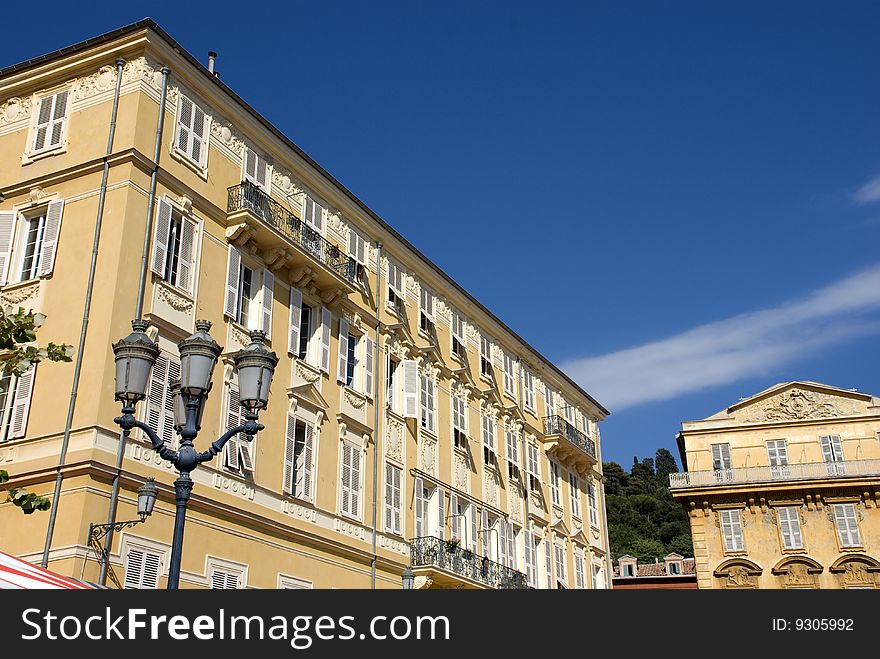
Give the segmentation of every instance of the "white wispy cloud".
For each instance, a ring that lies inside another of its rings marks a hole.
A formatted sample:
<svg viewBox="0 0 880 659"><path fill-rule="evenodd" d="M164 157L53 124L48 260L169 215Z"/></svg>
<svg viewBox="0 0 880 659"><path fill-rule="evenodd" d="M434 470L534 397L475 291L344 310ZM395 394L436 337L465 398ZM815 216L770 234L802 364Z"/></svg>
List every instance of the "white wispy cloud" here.
<svg viewBox="0 0 880 659"><path fill-rule="evenodd" d="M869 180L865 183L853 194L853 199L857 205L865 205L880 201L880 175Z"/></svg>
<svg viewBox="0 0 880 659"><path fill-rule="evenodd" d="M880 309L880 264L816 290L807 296L775 307L744 314L702 325L667 338L604 355L573 359L562 364L563 370L613 412L641 403L670 399L701 390L731 383L754 375L772 375L773 369L800 356L855 337L880 332L880 318L870 313Z"/></svg>

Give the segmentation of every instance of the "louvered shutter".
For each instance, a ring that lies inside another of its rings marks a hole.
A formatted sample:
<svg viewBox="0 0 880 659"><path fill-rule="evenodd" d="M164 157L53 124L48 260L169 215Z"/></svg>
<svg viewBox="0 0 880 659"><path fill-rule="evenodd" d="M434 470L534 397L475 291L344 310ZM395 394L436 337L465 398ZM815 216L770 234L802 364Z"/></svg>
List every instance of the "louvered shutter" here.
<svg viewBox="0 0 880 659"><path fill-rule="evenodd" d="M500 553L499 562L504 565L510 565L511 558L510 553L509 533L510 531L506 520L502 519L498 521L499 529L499 537Z"/></svg>
<svg viewBox="0 0 880 659"><path fill-rule="evenodd" d="M245 179L254 183L268 192L267 180L268 168L266 160L254 151L248 148L246 151L245 164Z"/></svg>
<svg viewBox="0 0 880 659"><path fill-rule="evenodd" d="M478 528L477 523L478 519L477 514L477 508L473 503L468 506L471 527L471 531L469 541L471 551L476 554L478 550Z"/></svg>
<svg viewBox="0 0 880 659"><path fill-rule="evenodd" d="M125 574L123 586L126 589L136 589L140 587L144 572L144 565L146 557L145 552L139 549L131 548L128 552L126 563Z"/></svg>
<svg viewBox="0 0 880 659"><path fill-rule="evenodd" d="M254 467L252 453L253 445L247 442L245 434L239 434L239 448L242 468L250 472L254 472Z"/></svg>
<svg viewBox="0 0 880 659"><path fill-rule="evenodd" d="M189 149L191 129L193 114L193 104L187 97L180 95L178 114L177 133L177 139L176 143L177 149L188 155L189 155Z"/></svg>
<svg viewBox="0 0 880 659"><path fill-rule="evenodd" d="M302 292L297 288L292 286L290 290L290 304L289 339L288 351L293 355L297 355L299 351L302 301Z"/></svg>
<svg viewBox="0 0 880 659"><path fill-rule="evenodd" d="M165 399L163 409L162 429L160 434L165 444L169 446L173 444L175 438L174 421L174 395L171 389L171 383L181 378L181 364L179 358L175 356L169 355L168 364L168 372L164 387L164 393Z"/></svg>
<svg viewBox="0 0 880 659"><path fill-rule="evenodd" d="M438 531L437 536L441 539L445 538L446 525L445 523L446 519L445 508L445 492L441 489L437 487L438 511Z"/></svg>
<svg viewBox="0 0 880 659"><path fill-rule="evenodd" d="M341 470L341 512L351 514L351 499L350 495L351 487L351 459L348 445L342 442L341 451L341 459L342 463Z"/></svg>
<svg viewBox="0 0 880 659"><path fill-rule="evenodd" d="M154 589L158 587L158 582L160 570L160 555L146 551L143 566L143 574L140 587L145 588Z"/></svg>
<svg viewBox="0 0 880 659"><path fill-rule="evenodd" d="M503 525L506 521L508 547L507 551L508 557L508 563L509 567L516 568L517 561L516 558L516 539L512 522L508 520L502 520Z"/></svg>
<svg viewBox="0 0 880 659"><path fill-rule="evenodd" d="M159 199L158 203L153 238L153 250L151 264L151 271L161 277L164 277L167 259L168 241L172 216L172 205L163 199Z"/></svg>
<svg viewBox="0 0 880 659"><path fill-rule="evenodd" d="M575 568L576 586L577 589L584 589L583 559L583 557L576 552L574 559Z"/></svg>
<svg viewBox="0 0 880 659"><path fill-rule="evenodd" d="M425 537L424 522L426 501L424 499L424 491L423 480L416 476L414 486L414 538Z"/></svg>
<svg viewBox="0 0 880 659"><path fill-rule="evenodd" d="M717 465L716 469L730 469L731 467L729 444L713 444L712 449L713 465Z"/></svg>
<svg viewBox="0 0 880 659"><path fill-rule="evenodd" d="M356 262L366 267L366 242L353 228L350 229L349 242L349 248L348 253Z"/></svg>
<svg viewBox="0 0 880 659"><path fill-rule="evenodd" d="M552 579L552 562L549 541L545 540L543 543L543 548L545 559L546 581L546 588L551 589L553 584Z"/></svg>
<svg viewBox="0 0 880 659"><path fill-rule="evenodd" d="M38 114L37 124L35 130L33 147L33 151L41 151L47 144L47 137L49 134L50 125L52 120L52 111L55 100L55 95L41 98Z"/></svg>
<svg viewBox="0 0 880 659"><path fill-rule="evenodd" d="M329 374L330 368L330 349L331 327L331 311L327 308L322 306L321 321L321 354L320 367L322 371Z"/></svg>
<svg viewBox="0 0 880 659"><path fill-rule="evenodd" d="M314 439L315 427L309 424L305 424L304 442L300 467L302 471L302 479L301 498L307 501L313 501L313 465Z"/></svg>
<svg viewBox="0 0 880 659"><path fill-rule="evenodd" d="M6 284L14 232L16 213L11 211L0 211L0 286Z"/></svg>
<svg viewBox="0 0 880 659"><path fill-rule="evenodd" d="M386 463L385 478L385 504L384 509L385 529L389 531L393 530L393 473L392 475L393 468L391 464Z"/></svg>
<svg viewBox="0 0 880 659"><path fill-rule="evenodd" d="M458 539L460 543L464 543L464 538L462 534L462 525L463 519L459 517L458 500L457 496L453 491L449 495L449 510L450 528L452 535L452 537Z"/></svg>
<svg viewBox="0 0 880 659"><path fill-rule="evenodd" d="M47 211L40 258L39 276L45 276L52 273L56 255L64 204L64 200L58 200L49 203Z"/></svg>
<svg viewBox="0 0 880 659"><path fill-rule="evenodd" d="M349 322L344 318L340 318L339 331L339 348L337 381L346 384L347 368L348 346L348 338Z"/></svg>
<svg viewBox="0 0 880 659"><path fill-rule="evenodd" d="M180 252L178 266L177 286L184 291L191 294L193 291L194 269L194 254L196 223L191 219L184 216L181 220L181 237Z"/></svg>
<svg viewBox="0 0 880 659"><path fill-rule="evenodd" d="M515 467L517 463L517 440L516 433L511 430L506 430L506 448L508 461Z"/></svg>
<svg viewBox="0 0 880 659"><path fill-rule="evenodd" d="M401 470L396 468L393 470L395 483L393 503L394 515L394 532L399 535L402 531L402 509L401 494L402 490L401 475Z"/></svg>
<svg viewBox="0 0 880 659"><path fill-rule="evenodd" d="M296 418L293 414L288 413L287 418L285 444L283 482L283 491L288 494L293 494L299 487L300 474L295 465L296 433ZM297 482L295 487L294 477Z"/></svg>
<svg viewBox="0 0 880 659"><path fill-rule="evenodd" d="M34 139L33 150L38 151L48 148L59 146L62 142L69 92L65 90L41 99Z"/></svg>
<svg viewBox="0 0 880 659"><path fill-rule="evenodd" d="M229 244L228 251L227 276L226 279L226 291L224 307L224 314L234 320L237 316L238 306L239 286L241 259L238 249Z"/></svg>
<svg viewBox="0 0 880 659"><path fill-rule="evenodd" d="M524 557L528 584L534 587L537 585L535 573L534 542L530 531L525 530L523 535L524 549Z"/></svg>
<svg viewBox="0 0 880 659"><path fill-rule="evenodd" d="M203 143L204 139L205 119L205 113L201 108L194 104L193 107L192 143L190 151L190 155L193 161L201 165L203 157L204 147Z"/></svg>
<svg viewBox="0 0 880 659"><path fill-rule="evenodd" d="M360 489L361 485L360 480L360 467L361 465L359 449L353 446L349 447L351 455L352 474L351 485L351 502L352 514L356 517L360 517Z"/></svg>
<svg viewBox="0 0 880 659"><path fill-rule="evenodd" d="M491 556L490 548L493 538L491 537L493 534L489 529L488 512L484 507L481 512L479 533L482 544L482 550L483 556ZM493 557L497 561L499 557Z"/></svg>
<svg viewBox="0 0 880 659"><path fill-rule="evenodd" d="M418 398L419 382L418 366L416 360L403 360L397 370L403 372L403 396L404 404L403 409L404 413L403 416L407 418L419 418L419 402Z"/></svg>
<svg viewBox="0 0 880 659"><path fill-rule="evenodd" d="M219 570L213 570L211 577L212 589L227 589L227 574Z"/></svg>
<svg viewBox="0 0 880 659"><path fill-rule="evenodd" d="M364 346L364 357L363 361L364 365L363 393L371 400L374 396L374 362L375 342L369 337L365 337Z"/></svg>
<svg viewBox="0 0 880 659"><path fill-rule="evenodd" d="M62 91L55 95L55 101L50 141L50 146L56 146L60 145L62 141L64 120L65 118L69 91Z"/></svg>
<svg viewBox="0 0 880 659"><path fill-rule="evenodd" d="M256 182L257 154L247 147L245 155L245 179Z"/></svg>
<svg viewBox="0 0 880 659"><path fill-rule="evenodd" d="M262 286L262 329L266 334L266 338L271 340L272 318L272 312L274 300L274 276L271 271L267 269L263 269Z"/></svg>
<svg viewBox="0 0 880 659"><path fill-rule="evenodd" d="M158 436L163 437L163 433L165 414L165 403L167 392L168 372L170 360L170 355L163 351L159 354L151 371L146 403L145 422Z"/></svg>
<svg viewBox="0 0 880 659"><path fill-rule="evenodd" d="M33 384L36 366L32 366L28 371L19 376L14 396L10 426L10 439L25 437L29 410L33 389Z"/></svg>
<svg viewBox="0 0 880 659"><path fill-rule="evenodd" d="M226 431L240 425L241 412L240 397L237 388L228 385L227 406L227 418ZM239 458L240 434L229 439L225 446L225 453L226 463L229 468L236 470L241 469Z"/></svg>

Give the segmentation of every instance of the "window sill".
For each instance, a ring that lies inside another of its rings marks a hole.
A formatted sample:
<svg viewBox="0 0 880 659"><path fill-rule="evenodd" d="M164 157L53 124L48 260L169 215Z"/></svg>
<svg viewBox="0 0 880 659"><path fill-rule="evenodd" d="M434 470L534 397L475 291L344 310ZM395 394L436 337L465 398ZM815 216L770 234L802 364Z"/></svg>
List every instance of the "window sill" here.
<svg viewBox="0 0 880 659"><path fill-rule="evenodd" d="M494 381L491 376L487 375L483 373L480 373L480 380L494 386Z"/></svg>
<svg viewBox="0 0 880 659"><path fill-rule="evenodd" d="M59 146L34 153L35 152L24 152L22 156L21 165L24 166L43 159L46 158L62 154L67 152L67 139Z"/></svg>
<svg viewBox="0 0 880 659"><path fill-rule="evenodd" d="M517 400L515 394L513 394L507 391L504 391L504 397L509 399L515 403L517 402Z"/></svg>
<svg viewBox="0 0 880 659"><path fill-rule="evenodd" d="M434 439L436 441L438 438L436 432L424 427L419 424L419 434L422 435L422 434L426 435L430 438Z"/></svg>
<svg viewBox="0 0 880 659"><path fill-rule="evenodd" d="M856 546L840 546L839 549L840 552L854 552L852 553L865 552L867 548L863 545Z"/></svg>
<svg viewBox="0 0 880 659"><path fill-rule="evenodd" d="M451 350L450 351L450 355L452 359L453 359L457 362L462 365L465 365L465 357Z"/></svg>
<svg viewBox="0 0 880 659"><path fill-rule="evenodd" d="M181 152L173 144L171 150L171 156L176 160L186 166L200 177L206 181L208 180L207 159L207 151L210 147L206 139L203 145L206 150L206 161L204 165L193 162L189 156Z"/></svg>

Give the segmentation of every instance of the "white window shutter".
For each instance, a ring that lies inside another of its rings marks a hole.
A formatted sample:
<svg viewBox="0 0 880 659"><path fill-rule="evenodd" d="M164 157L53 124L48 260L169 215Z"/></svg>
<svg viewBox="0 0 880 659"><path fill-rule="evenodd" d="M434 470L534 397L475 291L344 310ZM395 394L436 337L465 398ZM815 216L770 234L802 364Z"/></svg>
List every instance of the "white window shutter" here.
<svg viewBox="0 0 880 659"><path fill-rule="evenodd" d="M386 463L385 476L385 501L384 512L385 530L389 531L393 530L393 522L392 518L393 514L393 473L392 475L393 469L392 464Z"/></svg>
<svg viewBox="0 0 880 659"><path fill-rule="evenodd" d="M5 285L8 271L14 232L16 213L11 211L0 211L0 285Z"/></svg>
<svg viewBox="0 0 880 659"><path fill-rule="evenodd" d="M54 101L54 95L40 99L40 102L34 136L33 151L40 151L46 146L50 125L52 118L52 108Z"/></svg>
<svg viewBox="0 0 880 659"><path fill-rule="evenodd" d="M479 530L482 544L483 556L490 556L489 547L494 539L491 537L495 534L487 530L488 528L488 512L484 507L481 512L480 526ZM499 560L499 557L495 556L495 561Z"/></svg>
<svg viewBox="0 0 880 659"><path fill-rule="evenodd" d="M64 204L64 200L59 200L49 203L46 216L44 233L40 259L39 276L45 276L52 273L56 255L63 209Z"/></svg>
<svg viewBox="0 0 880 659"><path fill-rule="evenodd" d="M161 277L164 275L168 247L167 243L169 235L172 212L172 207L170 203L163 199L159 199L157 207L153 239L153 249L151 263L151 271Z"/></svg>
<svg viewBox="0 0 880 659"><path fill-rule="evenodd" d="M194 254L196 223L191 219L184 216L181 221L181 239L179 260L178 267L178 287L190 294L193 292L195 255Z"/></svg>
<svg viewBox="0 0 880 659"><path fill-rule="evenodd" d="M475 504L471 504L468 506L471 527L471 531L469 541L471 551L476 554L478 550L478 544L477 508Z"/></svg>
<svg viewBox="0 0 880 659"><path fill-rule="evenodd" d="M140 587L143 573L146 554L141 550L133 548L129 550L126 560L125 576L123 586L126 589L135 589Z"/></svg>
<svg viewBox="0 0 880 659"><path fill-rule="evenodd" d="M329 374L330 370L330 349L331 327L331 311L327 308L322 306L321 321L322 325L321 330L321 352L320 369L324 372Z"/></svg>
<svg viewBox="0 0 880 659"><path fill-rule="evenodd" d="M445 507L445 492L441 489L437 487L438 513L438 532L437 534L440 539L445 539L446 520Z"/></svg>
<svg viewBox="0 0 880 659"><path fill-rule="evenodd" d="M313 481L314 427L310 424L305 424L304 444L301 455L301 463L300 468L302 472L302 477L301 496L304 500L313 501Z"/></svg>
<svg viewBox="0 0 880 659"><path fill-rule="evenodd" d="M205 122L206 117L204 112L201 108L194 104L192 132L192 142L190 154L193 161L201 165L203 161L203 154L204 150L203 146Z"/></svg>
<svg viewBox="0 0 880 659"><path fill-rule="evenodd" d="M226 431L240 425L241 411L239 391L234 387L229 385L227 399L227 418ZM240 435L231 438L225 446L227 466L236 470L240 470L239 453Z"/></svg>
<svg viewBox="0 0 880 659"><path fill-rule="evenodd" d="M267 269L263 269L262 286L262 329L266 334L266 339L271 340L272 317L272 312L274 300L274 276L271 271Z"/></svg>
<svg viewBox="0 0 880 659"><path fill-rule="evenodd" d="M348 338L349 322L344 318L340 318L339 329L339 344L338 367L337 380L343 384L346 382L347 370L348 344Z"/></svg>
<svg viewBox="0 0 880 659"><path fill-rule="evenodd" d="M168 370L171 356L163 351L158 356L150 374L150 380L147 395L145 402L146 406L144 416L145 422L156 434L162 437L163 433L165 415L164 411L167 394Z"/></svg>
<svg viewBox="0 0 880 659"><path fill-rule="evenodd" d="M177 121L177 133L176 148L184 153L189 154L190 139L193 110L193 104L187 97L181 94L179 98L179 103Z"/></svg>
<svg viewBox="0 0 880 659"><path fill-rule="evenodd" d="M401 470L396 468L393 469L394 487L392 504L393 508L393 533L400 535L402 532L402 523L401 480Z"/></svg>
<svg viewBox="0 0 880 659"><path fill-rule="evenodd" d="M416 476L414 486L414 537L418 538L426 536L424 528L425 506L426 503L423 496L424 492L423 480Z"/></svg>
<svg viewBox="0 0 880 659"><path fill-rule="evenodd" d="M164 383L164 392L165 398L162 413L162 426L160 434L165 444L171 446L174 442L175 437L174 422L174 396L171 390L171 383L181 378L181 364L179 358L175 356L169 355L167 377Z"/></svg>
<svg viewBox="0 0 880 659"><path fill-rule="evenodd" d="M299 350L302 300L302 292L297 288L292 286L290 290L290 304L289 339L288 351L292 354L297 354Z"/></svg>
<svg viewBox="0 0 880 659"><path fill-rule="evenodd" d="M374 387L373 379L374 377L374 360L375 342L369 337L365 337L365 341L362 342L364 346L364 357L363 361L364 365L363 392L370 400L374 395L373 391Z"/></svg>
<svg viewBox="0 0 880 659"><path fill-rule="evenodd" d="M360 468L361 464L360 455L360 449L352 446L350 447L352 466L351 499L352 514L356 517L360 517Z"/></svg>
<svg viewBox="0 0 880 659"><path fill-rule="evenodd" d="M283 492L287 494L294 494L295 454L295 435L296 419L293 414L288 413L287 418L285 442L283 481ZM296 473L297 479L300 475Z"/></svg>
<svg viewBox="0 0 880 659"><path fill-rule="evenodd" d="M236 317L238 305L238 294L240 273L241 259L240 252L233 246L229 244L228 251L227 276L226 279L226 291L224 307L224 315L234 319Z"/></svg>
<svg viewBox="0 0 880 659"><path fill-rule="evenodd" d="M32 366L28 371L18 377L18 381L14 397L10 427L10 439L25 437L29 410L32 395L34 377L36 366Z"/></svg>
<svg viewBox="0 0 880 659"><path fill-rule="evenodd" d="M246 440L247 435L239 434L239 444L240 458L242 469L252 472L254 471L254 466L251 451L253 445Z"/></svg>
<svg viewBox="0 0 880 659"><path fill-rule="evenodd" d="M462 533L462 526L463 520L459 515L457 495L452 491L449 496L450 501L449 510L450 526L453 538L458 539L460 543L464 544L464 539Z"/></svg>
<svg viewBox="0 0 880 659"><path fill-rule="evenodd" d="M418 418L419 414L419 402L418 398L419 388L419 381L418 366L416 360L405 360L400 363L398 369L403 371L403 386L404 412L403 416L407 418Z"/></svg>

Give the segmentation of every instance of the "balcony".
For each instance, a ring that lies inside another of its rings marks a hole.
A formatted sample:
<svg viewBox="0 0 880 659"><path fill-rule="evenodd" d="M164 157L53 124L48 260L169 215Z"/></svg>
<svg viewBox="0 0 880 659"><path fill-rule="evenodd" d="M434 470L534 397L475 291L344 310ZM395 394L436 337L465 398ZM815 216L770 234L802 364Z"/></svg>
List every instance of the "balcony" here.
<svg viewBox="0 0 880 659"><path fill-rule="evenodd" d="M688 488L709 487L744 484L840 479L880 476L880 459L843 462L790 464L781 466L759 466L677 473L669 475L670 489L674 490Z"/></svg>
<svg viewBox="0 0 880 659"><path fill-rule="evenodd" d="M528 588L525 574L500 564L436 537L421 537L410 540L412 570L416 576L426 577L431 587L443 588L500 589L524 589Z"/></svg>
<svg viewBox="0 0 880 659"><path fill-rule="evenodd" d="M267 193L250 181L228 188L227 215L227 236L233 244L242 245L253 240L263 252L268 266L273 269L284 267L290 268L292 281L298 288L304 288L310 284L323 291L339 289L339 294L353 291L357 283L358 274L357 263L338 246L329 242L311 227L300 220L289 210L271 198Z"/></svg>
<svg viewBox="0 0 880 659"><path fill-rule="evenodd" d="M553 451L562 461L570 463L582 473L589 468L597 463L595 443L581 431L577 429L570 423L560 416L549 416L543 418L545 440L554 442L548 449Z"/></svg>

